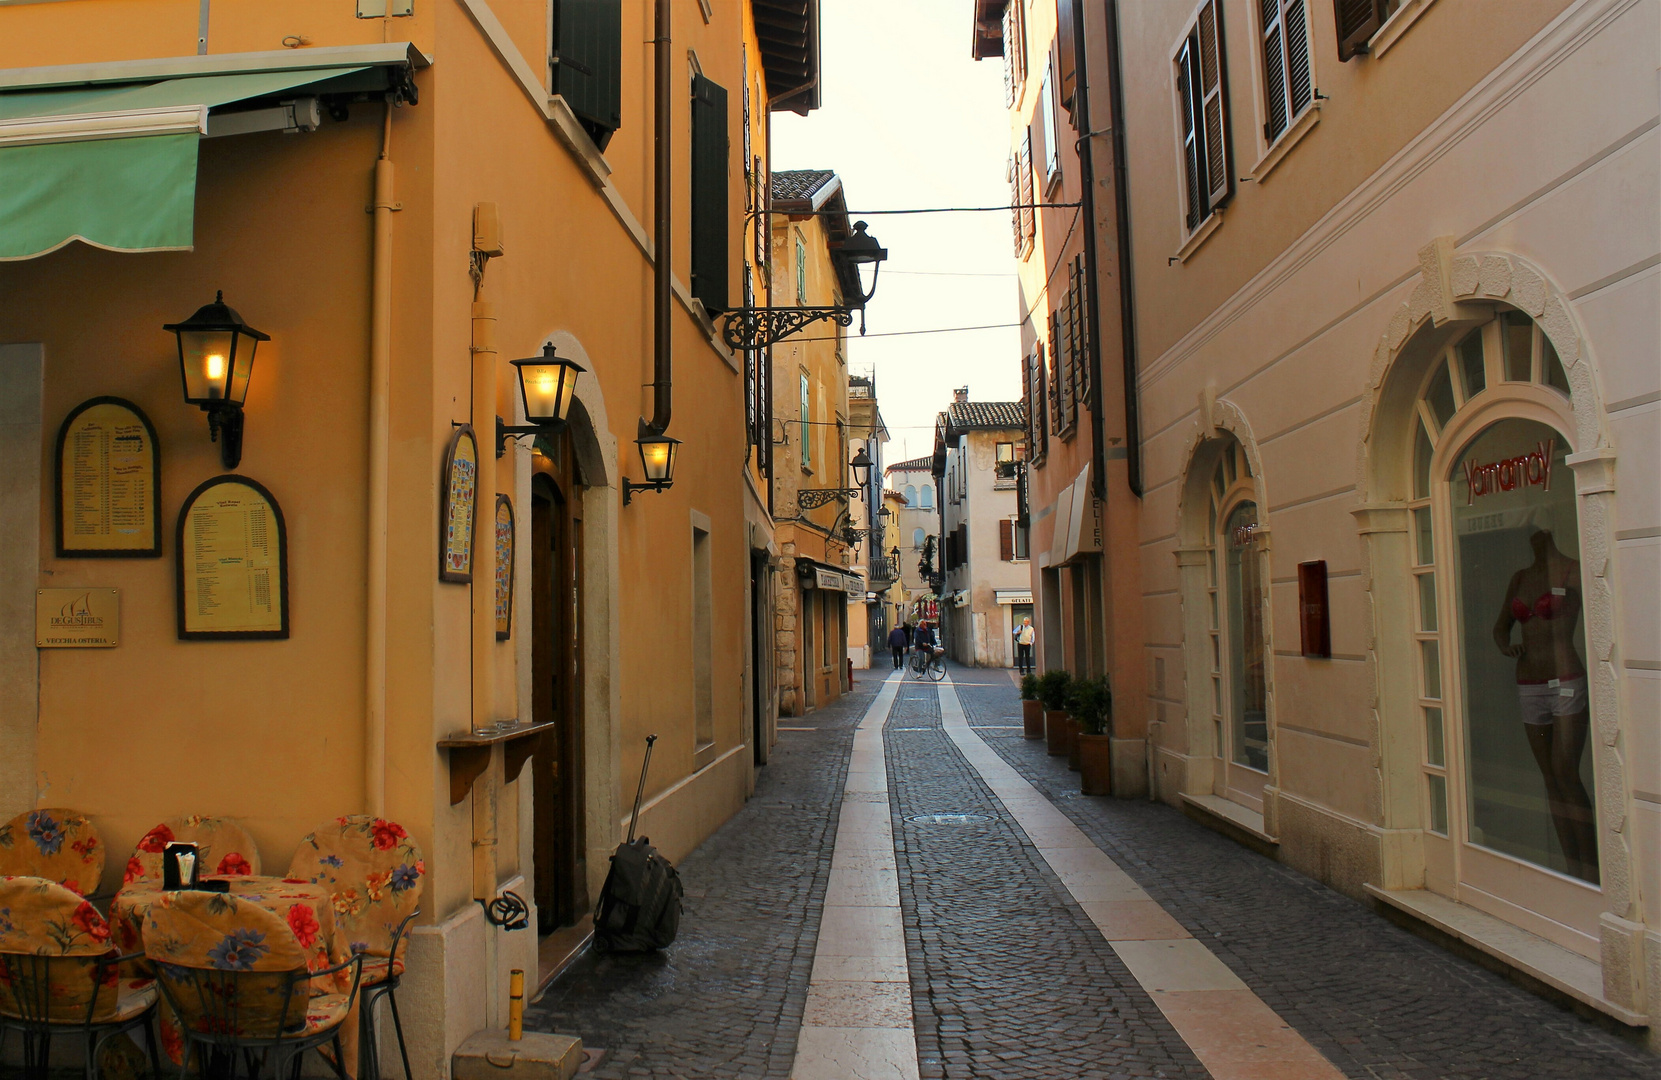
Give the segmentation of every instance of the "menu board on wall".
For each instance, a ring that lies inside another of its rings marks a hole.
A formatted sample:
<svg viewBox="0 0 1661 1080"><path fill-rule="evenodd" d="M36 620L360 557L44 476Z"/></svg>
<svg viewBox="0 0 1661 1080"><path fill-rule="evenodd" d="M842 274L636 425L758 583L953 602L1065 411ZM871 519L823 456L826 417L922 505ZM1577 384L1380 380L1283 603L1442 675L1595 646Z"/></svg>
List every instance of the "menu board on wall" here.
<svg viewBox="0 0 1661 1080"><path fill-rule="evenodd" d="M475 526L477 495L478 453L476 440L471 425L460 425L455 429L445 455L441 480L440 531L440 581L470 583L473 575L473 537Z"/></svg>
<svg viewBox="0 0 1661 1080"><path fill-rule="evenodd" d="M155 557L161 554L159 487L160 465L155 431L144 413L131 402L108 396L89 399L71 411L58 432L55 460L55 521L57 557Z"/></svg>
<svg viewBox="0 0 1661 1080"><path fill-rule="evenodd" d="M223 475L204 482L186 500L179 514L177 533L177 600L178 634L181 639L273 639L289 637L287 593L286 529L282 513L271 493L256 481L237 475Z"/></svg>
<svg viewBox="0 0 1661 1080"><path fill-rule="evenodd" d="M495 512L495 632L497 641L511 638L513 605L513 586L515 567L515 545L514 516L511 501L507 495L497 493Z"/></svg>

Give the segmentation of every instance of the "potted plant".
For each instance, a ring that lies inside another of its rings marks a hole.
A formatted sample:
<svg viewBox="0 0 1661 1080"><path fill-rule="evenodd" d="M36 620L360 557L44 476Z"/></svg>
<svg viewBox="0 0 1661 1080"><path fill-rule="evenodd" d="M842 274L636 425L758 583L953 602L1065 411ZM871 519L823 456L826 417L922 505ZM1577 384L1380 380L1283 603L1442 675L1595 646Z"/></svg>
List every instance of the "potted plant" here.
<svg viewBox="0 0 1661 1080"><path fill-rule="evenodd" d="M1068 754L1066 702L1071 676L1066 670L1056 669L1047 672L1039 678L1038 695L1044 709L1044 723L1047 752L1053 756Z"/></svg>
<svg viewBox="0 0 1661 1080"><path fill-rule="evenodd" d="M1022 677L1020 685L1020 696L1022 704L1024 737L1030 740L1044 738L1043 704L1039 699L1040 679L1034 674L1027 674Z"/></svg>
<svg viewBox="0 0 1661 1080"><path fill-rule="evenodd" d="M1086 795L1111 795L1111 764L1108 725L1112 712L1112 696L1109 681L1104 678L1099 680L1081 680L1073 683L1069 695L1069 712L1080 728L1076 738L1078 768L1081 780L1081 792Z"/></svg>

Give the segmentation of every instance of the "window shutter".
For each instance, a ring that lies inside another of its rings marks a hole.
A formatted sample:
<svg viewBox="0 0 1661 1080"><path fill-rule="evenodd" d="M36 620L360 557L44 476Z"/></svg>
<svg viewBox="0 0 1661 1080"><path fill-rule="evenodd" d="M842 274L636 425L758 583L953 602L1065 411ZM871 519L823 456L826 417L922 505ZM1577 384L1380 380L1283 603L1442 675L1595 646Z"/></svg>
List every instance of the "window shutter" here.
<svg viewBox="0 0 1661 1080"><path fill-rule="evenodd" d="M1014 522L1008 519L999 521L1000 531L1000 560L1008 562L1014 559Z"/></svg>
<svg viewBox="0 0 1661 1080"><path fill-rule="evenodd" d="M1018 177L1020 188L1020 203L1022 207L1020 214L1021 226L1024 245L1035 238L1035 222L1032 157L1032 134L1030 125L1025 131L1018 162Z"/></svg>
<svg viewBox="0 0 1661 1080"><path fill-rule="evenodd" d="M1312 97L1312 77L1305 0L1291 0L1284 5L1283 20L1286 30L1287 54L1287 79L1290 104L1289 115L1296 118L1309 105Z"/></svg>
<svg viewBox="0 0 1661 1080"><path fill-rule="evenodd" d="M1057 338L1057 322L1053 311L1048 317L1048 341L1050 356L1049 372L1050 376L1049 396L1052 430L1059 435L1065 428L1064 405L1062 395L1064 379L1060 349L1060 343Z"/></svg>
<svg viewBox="0 0 1661 1080"><path fill-rule="evenodd" d="M1264 24L1263 49L1265 72L1265 100L1267 116L1264 126L1265 141L1272 143L1287 126L1284 30L1281 18L1280 0L1261 0Z"/></svg>
<svg viewBox="0 0 1661 1080"><path fill-rule="evenodd" d="M1074 0L1057 0L1056 6L1057 18L1057 87L1058 99L1071 115L1073 111L1073 98L1076 88L1075 21Z"/></svg>
<svg viewBox="0 0 1661 1080"><path fill-rule="evenodd" d="M1044 344L1038 341L1033 354L1033 374L1034 382L1032 396L1035 412L1029 419L1033 426L1036 438L1033 451L1035 457L1042 456L1047 448L1048 424L1049 411L1048 407Z"/></svg>
<svg viewBox="0 0 1661 1080"><path fill-rule="evenodd" d="M1196 118L1196 58L1192 33L1178 54L1176 77L1180 114L1185 194L1186 226L1190 232L1196 229L1206 215L1201 188L1201 165L1203 136Z"/></svg>
<svg viewBox="0 0 1661 1080"><path fill-rule="evenodd" d="M1368 52L1368 42L1383 24L1385 0L1334 0L1338 45L1338 59L1345 61Z"/></svg>
<svg viewBox="0 0 1661 1080"><path fill-rule="evenodd" d="M552 37L550 61L552 92L562 96L599 148L604 151L611 134L620 128L621 0L554 0L551 23Z"/></svg>
<svg viewBox="0 0 1661 1080"><path fill-rule="evenodd" d="M1016 81L1014 72L1016 45L1013 32L1016 4L1010 4L1005 8L1002 23L1004 68L1003 72L1006 108L1013 106L1015 101Z"/></svg>
<svg viewBox="0 0 1661 1080"><path fill-rule="evenodd" d="M700 75L693 76L690 251L691 259L691 291L712 315L728 309L728 239L727 102L725 89Z"/></svg>
<svg viewBox="0 0 1661 1080"><path fill-rule="evenodd" d="M1226 106L1226 87L1221 12L1216 0L1211 0L1200 10L1197 26L1199 62L1198 66L1200 106L1196 111L1203 128L1203 156L1207 211L1215 210L1227 201L1232 191L1233 181L1228 143L1228 122Z"/></svg>
<svg viewBox="0 0 1661 1080"><path fill-rule="evenodd" d="M1019 175L1019 156L1013 153L1009 157L1008 174L1010 189L1011 220L1014 250L1017 259L1023 254L1025 243L1021 190Z"/></svg>
<svg viewBox="0 0 1661 1080"><path fill-rule="evenodd" d="M1071 269L1070 295L1074 327L1073 339L1076 357L1075 366L1078 373L1078 385L1077 400L1081 409L1089 399L1091 374L1089 363L1089 357L1087 312L1088 308L1086 290L1087 286L1083 256L1075 256Z"/></svg>

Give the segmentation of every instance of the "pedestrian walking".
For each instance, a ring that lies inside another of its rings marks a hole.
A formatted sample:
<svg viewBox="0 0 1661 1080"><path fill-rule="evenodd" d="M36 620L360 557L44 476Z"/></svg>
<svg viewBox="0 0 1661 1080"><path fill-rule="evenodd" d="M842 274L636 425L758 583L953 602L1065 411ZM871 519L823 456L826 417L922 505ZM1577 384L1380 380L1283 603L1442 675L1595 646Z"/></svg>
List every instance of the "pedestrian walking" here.
<svg viewBox="0 0 1661 1080"><path fill-rule="evenodd" d="M903 667L905 654L908 646L909 638L905 626L896 626L890 633L887 640L892 654L893 668L897 670Z"/></svg>
<svg viewBox="0 0 1661 1080"><path fill-rule="evenodd" d="M1015 635L1017 666L1021 674L1029 674L1034 670L1033 653L1033 646L1035 639L1035 630L1030 617L1024 617Z"/></svg>

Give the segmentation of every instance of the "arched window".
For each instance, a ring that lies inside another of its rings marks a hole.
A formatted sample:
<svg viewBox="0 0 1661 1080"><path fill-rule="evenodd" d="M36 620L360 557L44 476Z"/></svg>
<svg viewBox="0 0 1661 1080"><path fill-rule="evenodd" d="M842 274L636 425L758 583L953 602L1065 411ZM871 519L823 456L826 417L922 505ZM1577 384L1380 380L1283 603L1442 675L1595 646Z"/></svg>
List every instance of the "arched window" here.
<svg viewBox="0 0 1661 1080"><path fill-rule="evenodd" d="M1416 698L1425 812L1427 873L1497 892L1503 868L1495 852L1597 885L1600 880L1589 729L1589 693L1575 484L1566 462L1573 428L1567 376L1549 337L1523 312L1505 311L1442 348L1423 377L1413 412L1408 556L1412 581ZM1543 875L1527 906L1545 912L1553 891L1570 887Z"/></svg>
<svg viewBox="0 0 1661 1080"><path fill-rule="evenodd" d="M1208 650L1216 754L1223 761L1215 787L1217 793L1260 808L1269 760L1267 706L1266 589L1264 559L1258 539L1260 520L1250 466L1242 446L1231 437L1218 456L1210 479L1206 555Z"/></svg>
<svg viewBox="0 0 1661 1080"><path fill-rule="evenodd" d="M921 549L925 541L925 530L922 528L915 528L913 534L912 545L914 549Z"/></svg>
<svg viewBox="0 0 1661 1080"><path fill-rule="evenodd" d="M921 498L920 507L924 509L933 509L933 491L932 486L925 484L921 489L920 496Z"/></svg>
<svg viewBox="0 0 1661 1080"><path fill-rule="evenodd" d="M913 506L917 505L917 490L915 485L907 484L904 490L907 506Z"/></svg>

